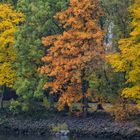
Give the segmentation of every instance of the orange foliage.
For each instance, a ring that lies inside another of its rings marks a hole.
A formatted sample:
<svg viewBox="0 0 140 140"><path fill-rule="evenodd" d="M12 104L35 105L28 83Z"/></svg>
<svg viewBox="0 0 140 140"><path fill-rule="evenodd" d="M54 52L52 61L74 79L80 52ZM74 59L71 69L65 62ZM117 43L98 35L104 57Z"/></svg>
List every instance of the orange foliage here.
<svg viewBox="0 0 140 140"><path fill-rule="evenodd" d="M52 87L51 93L60 93L61 95L58 104L58 109L61 110L66 104L70 107L73 102L78 102L82 98L81 91L82 82L81 77L81 71L87 67L90 62L96 60L104 52L103 43L103 38L104 34L99 24L99 19L103 14L100 8L98 0L70 0L70 4L67 10L59 13L54 17L59 20L65 30L61 35L50 36L43 39L43 44L49 48L47 55L41 59L47 64L40 69L41 74L48 74L48 76L55 76L55 81L47 83L44 87L46 89Z"/></svg>

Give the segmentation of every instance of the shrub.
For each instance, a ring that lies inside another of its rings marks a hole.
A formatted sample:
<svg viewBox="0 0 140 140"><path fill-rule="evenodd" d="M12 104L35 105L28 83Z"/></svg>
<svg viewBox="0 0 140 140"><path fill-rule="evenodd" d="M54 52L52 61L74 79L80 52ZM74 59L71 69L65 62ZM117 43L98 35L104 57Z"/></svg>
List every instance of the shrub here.
<svg viewBox="0 0 140 140"><path fill-rule="evenodd" d="M10 107L9 108L13 115L17 115L17 114L21 113L21 107L19 102L14 100L12 100L10 104Z"/></svg>
<svg viewBox="0 0 140 140"><path fill-rule="evenodd" d="M52 132L56 133L61 131L62 130L68 130L68 125L65 123L61 124L53 125L52 128Z"/></svg>
<svg viewBox="0 0 140 140"><path fill-rule="evenodd" d="M110 112L111 116L114 116L112 117L116 120L114 121L125 121L131 119L133 117L134 117L139 114L139 111L135 105L131 104L117 103L118 104L114 104Z"/></svg>

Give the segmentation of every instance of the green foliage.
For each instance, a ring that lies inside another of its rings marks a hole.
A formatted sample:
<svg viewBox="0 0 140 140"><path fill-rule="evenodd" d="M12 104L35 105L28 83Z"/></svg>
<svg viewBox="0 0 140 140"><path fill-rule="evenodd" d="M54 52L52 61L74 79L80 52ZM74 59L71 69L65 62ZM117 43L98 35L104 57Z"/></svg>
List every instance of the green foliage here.
<svg viewBox="0 0 140 140"><path fill-rule="evenodd" d="M17 10L22 12L25 14L26 18L24 23L16 34L16 39L15 48L17 55L16 64L15 62L18 78L18 79L15 85L15 87L16 91L19 96L19 101L23 107L21 109L26 110L30 109L29 105L32 104L31 106L35 106L36 104L35 100L39 100L43 98L44 89L43 91L44 80L48 80L47 76L40 76L37 71L38 67L41 66L42 62L41 61L41 57L44 56L45 50L48 48L42 47L41 41L41 37L61 32L62 28L58 26L58 25L57 21L53 19L54 14L66 7L67 1L65 0L36 0L32 1L28 0L19 0L17 4Z"/></svg>
<svg viewBox="0 0 140 140"><path fill-rule="evenodd" d="M11 101L10 106L11 107L9 107L11 112L12 112L13 115L15 115L23 113L27 113L28 112L29 113L34 110L37 110L37 108L34 104L34 102L29 102L31 103L27 102L21 102L23 101L19 99L20 100L15 100L17 101L13 100ZM24 100L26 101L26 99Z"/></svg>
<svg viewBox="0 0 140 140"><path fill-rule="evenodd" d="M100 67L100 69L93 71L88 77L89 85L91 92L93 101L100 101L98 100L105 102L114 102L114 101L118 95L119 90L122 88L123 84L122 85L123 81L123 77L122 79L123 75L121 74L117 74L112 71L110 67L111 66L106 65L102 65L102 67Z"/></svg>
<svg viewBox="0 0 140 140"><path fill-rule="evenodd" d="M19 114L20 113L21 107L19 101L16 101L12 100L9 108L13 115Z"/></svg>

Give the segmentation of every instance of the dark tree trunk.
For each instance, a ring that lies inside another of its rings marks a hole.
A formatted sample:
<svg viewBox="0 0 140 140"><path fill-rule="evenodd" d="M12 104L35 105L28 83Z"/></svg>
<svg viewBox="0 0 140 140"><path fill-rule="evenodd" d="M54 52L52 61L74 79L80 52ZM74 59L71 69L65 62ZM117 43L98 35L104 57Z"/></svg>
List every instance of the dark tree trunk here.
<svg viewBox="0 0 140 140"><path fill-rule="evenodd" d="M54 107L55 109L54 104L54 95L52 94L49 95L50 108L51 111L55 110Z"/></svg>
<svg viewBox="0 0 140 140"><path fill-rule="evenodd" d="M2 89L0 100L1 109L5 108L4 107L3 105L3 101L5 90L6 86L3 86Z"/></svg>
<svg viewBox="0 0 140 140"><path fill-rule="evenodd" d="M1 109L3 109L3 93L2 91L0 101Z"/></svg>
<svg viewBox="0 0 140 140"><path fill-rule="evenodd" d="M67 105L65 105L64 110L66 113L70 112L70 107Z"/></svg>
<svg viewBox="0 0 140 140"><path fill-rule="evenodd" d="M95 110L104 110L102 103L98 103L97 105L97 109Z"/></svg>
<svg viewBox="0 0 140 140"><path fill-rule="evenodd" d="M86 117L88 112L88 101L86 95L89 85L89 82L88 81L84 79L85 75L85 71L84 69L81 73L82 87L82 96L83 94L82 102L82 112L84 117Z"/></svg>

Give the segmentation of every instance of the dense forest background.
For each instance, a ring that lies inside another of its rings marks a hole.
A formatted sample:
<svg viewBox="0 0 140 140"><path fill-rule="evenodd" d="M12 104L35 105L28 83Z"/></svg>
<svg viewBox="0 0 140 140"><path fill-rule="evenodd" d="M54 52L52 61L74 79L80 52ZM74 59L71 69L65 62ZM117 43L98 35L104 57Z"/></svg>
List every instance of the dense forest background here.
<svg viewBox="0 0 140 140"><path fill-rule="evenodd" d="M14 114L38 112L50 114L56 112L63 112L76 115L87 115L92 103L97 103L97 109L104 109L104 104L107 103L113 105L115 117L119 116L119 119L125 119L128 114L134 113L134 105L139 104L140 100L140 0L0 0L0 66L1 110L5 109ZM3 101L7 99L9 101Z"/></svg>

